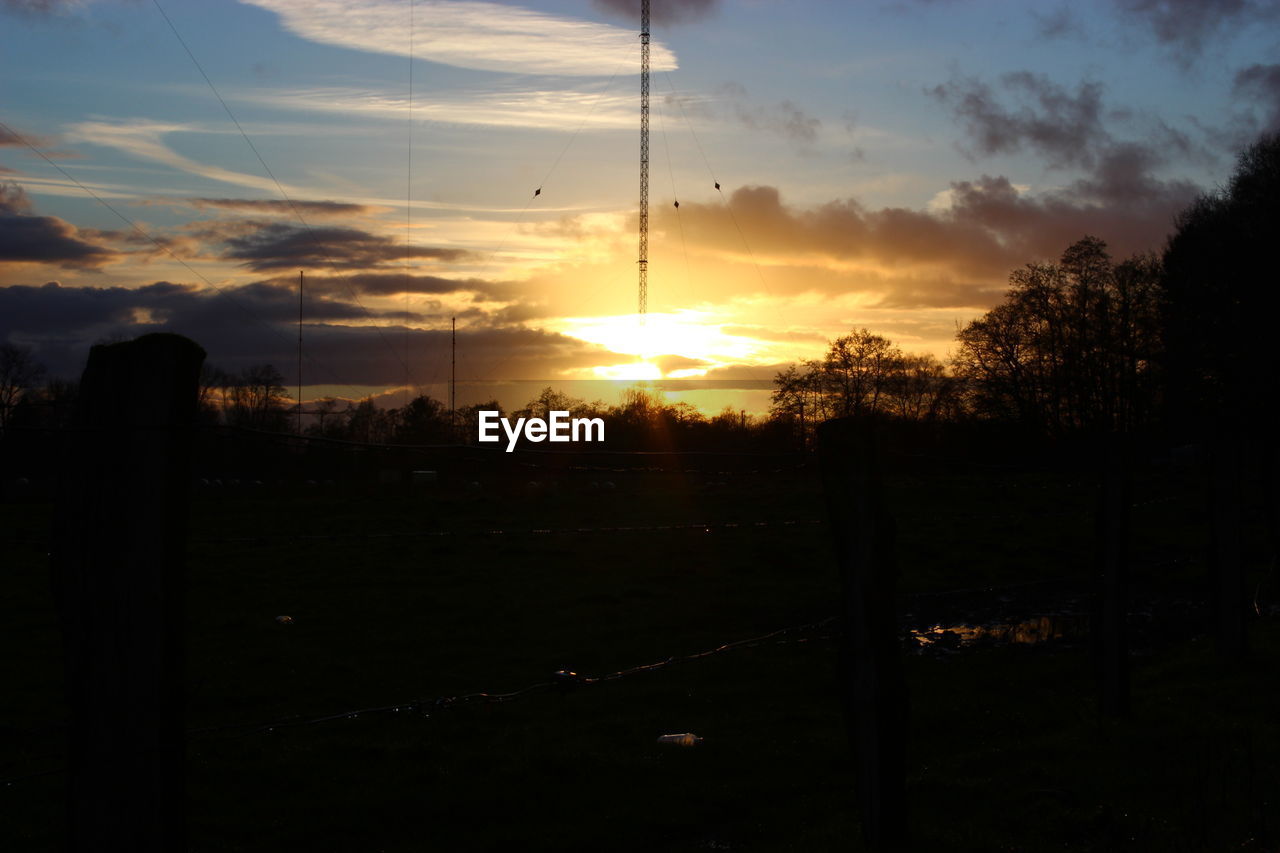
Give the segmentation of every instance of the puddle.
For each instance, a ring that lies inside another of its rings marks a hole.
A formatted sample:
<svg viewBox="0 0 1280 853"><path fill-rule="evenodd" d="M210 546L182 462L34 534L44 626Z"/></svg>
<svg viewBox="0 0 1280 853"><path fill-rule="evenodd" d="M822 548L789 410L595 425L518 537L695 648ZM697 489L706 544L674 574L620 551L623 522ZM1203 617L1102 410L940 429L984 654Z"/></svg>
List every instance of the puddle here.
<svg viewBox="0 0 1280 853"><path fill-rule="evenodd" d="M1056 640L1087 637L1089 628L1089 617L1084 614L1055 614L1035 617L1015 622L996 621L980 624L938 624L925 628L911 628L907 635L917 652L949 650L982 645L1032 645Z"/></svg>

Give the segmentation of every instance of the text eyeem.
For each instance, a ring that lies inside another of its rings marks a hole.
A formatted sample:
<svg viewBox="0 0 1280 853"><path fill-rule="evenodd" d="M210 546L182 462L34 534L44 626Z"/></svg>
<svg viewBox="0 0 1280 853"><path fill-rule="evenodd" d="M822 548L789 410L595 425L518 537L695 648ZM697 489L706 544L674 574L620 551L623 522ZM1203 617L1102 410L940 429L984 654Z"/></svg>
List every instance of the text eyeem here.
<svg viewBox="0 0 1280 853"><path fill-rule="evenodd" d="M499 424L509 440L506 452L513 452L521 435L530 442L540 442L547 440L552 442L589 441L599 442L604 440L604 423L602 418L569 418L569 411L551 410L546 418L518 418L513 426L509 419L501 417L500 412L481 410L478 414L478 441L483 442L497 442L502 440L498 430Z"/></svg>

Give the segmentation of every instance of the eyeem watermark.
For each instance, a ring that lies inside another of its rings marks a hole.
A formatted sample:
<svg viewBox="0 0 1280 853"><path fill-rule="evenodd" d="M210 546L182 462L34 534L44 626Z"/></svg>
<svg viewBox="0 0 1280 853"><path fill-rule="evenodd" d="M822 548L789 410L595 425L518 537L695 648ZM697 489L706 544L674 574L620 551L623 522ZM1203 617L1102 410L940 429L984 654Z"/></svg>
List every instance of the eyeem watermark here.
<svg viewBox="0 0 1280 853"><path fill-rule="evenodd" d="M588 441L600 442L604 440L604 423L602 418L570 418L568 411L553 410L548 413L548 418L518 418L513 426L509 419L501 417L498 411L480 410L478 414L478 441L483 442L497 442L502 439L498 431L499 424L509 440L506 452L513 452L521 435L530 442L541 442L545 440L553 442Z"/></svg>

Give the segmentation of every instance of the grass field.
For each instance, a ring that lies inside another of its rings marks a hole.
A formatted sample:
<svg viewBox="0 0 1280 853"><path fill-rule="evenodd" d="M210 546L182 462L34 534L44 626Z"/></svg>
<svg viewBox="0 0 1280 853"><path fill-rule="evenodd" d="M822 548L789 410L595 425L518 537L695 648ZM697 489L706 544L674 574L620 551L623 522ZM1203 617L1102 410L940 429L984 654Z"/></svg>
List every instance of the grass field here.
<svg viewBox="0 0 1280 853"><path fill-rule="evenodd" d="M194 498L189 549L189 727L266 722L480 691L503 692L545 680L558 670L603 674L834 615L838 581L816 472L791 471L727 476L635 473L539 482L534 475L484 483L478 493L447 483L416 489L337 486L201 490ZM191 849L200 851L331 850L817 851L862 849L838 692L837 642L820 631L803 642L767 643L579 689L542 691L513 702L410 709L272 730L228 729L191 736L188 752ZM912 737L909 758L912 850L1279 850L1279 629L1271 617L1254 622L1252 660L1229 668L1215 662L1210 640L1189 630L1134 661L1134 712L1129 722L1099 721L1085 649L1076 646L1000 647L906 658ZM1092 486L1074 474L917 469L890 476L904 593L1090 574ZM62 680L45 556L50 504L4 504L0 534L8 542L0 627L6 649L0 776L20 776L62 766ZM1196 585L1206 539L1200 495L1180 474L1145 472L1135 488L1135 573L1140 584ZM0 787L0 835L7 850L56 850L61 831L63 775L53 772ZM659 746L657 735L689 731L706 738L695 748ZM1253 523L1250 555L1261 554L1261 525Z"/></svg>

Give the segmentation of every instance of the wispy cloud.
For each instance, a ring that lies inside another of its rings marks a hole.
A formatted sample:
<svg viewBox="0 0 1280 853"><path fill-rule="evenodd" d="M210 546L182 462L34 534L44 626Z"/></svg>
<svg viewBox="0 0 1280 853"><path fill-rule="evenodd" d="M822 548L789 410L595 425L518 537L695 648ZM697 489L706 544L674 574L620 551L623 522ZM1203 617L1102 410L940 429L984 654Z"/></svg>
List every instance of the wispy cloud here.
<svg viewBox="0 0 1280 853"><path fill-rule="evenodd" d="M413 114L416 120L461 124L550 130L603 129L631 129L636 125L635 98L631 95L569 90L507 90L483 92L434 92L426 96L414 95ZM380 117L401 120L408 116L409 103L406 94L338 87L283 90L265 93L246 93L242 99L277 108Z"/></svg>
<svg viewBox="0 0 1280 853"><path fill-rule="evenodd" d="M505 4L464 0L428 0L416 4L413 33L413 55L424 60L470 69L528 74L609 75L638 42L635 31L592 21L559 16ZM401 0L241 0L246 3L278 14L286 30L311 41L365 51L395 55L409 55L409 6ZM650 53L654 70L674 70L677 58L667 47L655 42Z"/></svg>
<svg viewBox="0 0 1280 853"><path fill-rule="evenodd" d="M185 125L144 120L129 120L120 122L90 121L76 123L68 129L66 136L69 140L109 147L141 159L162 163L178 170L212 180L272 193L279 193L275 183L265 176L258 176L225 169L193 160L175 151L163 141L168 134L199 129Z"/></svg>
<svg viewBox="0 0 1280 853"><path fill-rule="evenodd" d="M303 200L219 198L190 198L185 200L198 209L214 208L258 214L263 213L282 215L305 214L309 216L334 217L347 217L385 211L386 209L362 204L324 200Z"/></svg>

